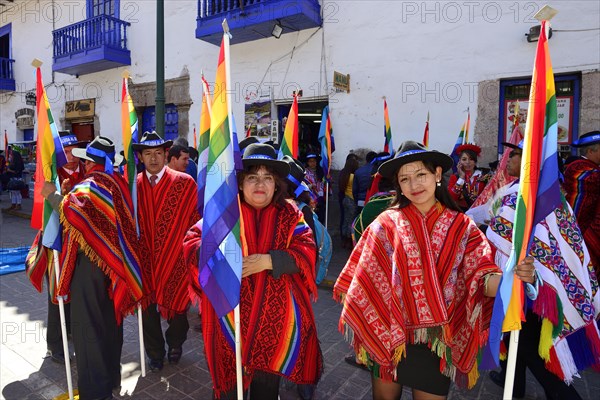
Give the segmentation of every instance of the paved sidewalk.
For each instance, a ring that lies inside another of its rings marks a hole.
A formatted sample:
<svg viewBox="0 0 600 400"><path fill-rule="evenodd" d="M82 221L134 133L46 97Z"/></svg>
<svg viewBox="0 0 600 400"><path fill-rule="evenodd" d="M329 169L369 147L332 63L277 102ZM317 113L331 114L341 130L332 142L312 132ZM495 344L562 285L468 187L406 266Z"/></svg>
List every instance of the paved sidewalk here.
<svg viewBox="0 0 600 400"><path fill-rule="evenodd" d="M46 352L45 335L46 305L46 294L36 292L23 272L0 277L0 323L2 327L0 349L0 398L10 400L51 399L67 391L65 367L43 358ZM211 399L211 380L204 358L201 334L193 330L189 332L182 359L178 365L165 364L165 368L159 373L148 373L143 379L140 374L137 319L130 317L124 321L124 341L122 361L122 389L117 399L167 400L172 399ZM321 400L372 399L369 373L344 363L344 357L350 349L337 329L341 306L333 301L330 287L320 287L318 300L314 305L318 331L325 362L324 374L317 388L315 399ZM0 217L0 246L5 247L29 246L35 234L26 218L2 213ZM453 400L468 399L501 399L502 392L484 373L477 386L469 391L452 390L449 399ZM575 386L584 399L595 399L600 391L600 374L587 370L581 379L576 380ZM333 282L341 270L349 254L349 250L335 249L327 282ZM543 389L529 375L526 399L544 399ZM281 392L281 400L299 399L294 386L284 381ZM189 310L190 327L199 323L196 310ZM27 215L31 208L31 200L25 199L22 213ZM0 207L8 207L8 196L4 193L0 198ZM339 247L339 237L331 228L334 245ZM76 366L73 359L72 369L74 386L76 384ZM403 399L413 398L406 388ZM336 226L336 222L332 219L330 227Z"/></svg>

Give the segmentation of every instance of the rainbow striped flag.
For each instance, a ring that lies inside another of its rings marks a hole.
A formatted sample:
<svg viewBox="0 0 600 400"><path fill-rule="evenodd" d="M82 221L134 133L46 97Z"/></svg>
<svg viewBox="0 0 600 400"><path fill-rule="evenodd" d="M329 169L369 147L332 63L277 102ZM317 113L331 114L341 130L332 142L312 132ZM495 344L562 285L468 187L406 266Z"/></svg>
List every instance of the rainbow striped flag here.
<svg viewBox="0 0 600 400"><path fill-rule="evenodd" d="M389 152L392 156L395 153L394 148L392 141L392 135L388 108L386 100L384 98L384 136L385 140L384 147L384 152Z"/></svg>
<svg viewBox="0 0 600 400"><path fill-rule="evenodd" d="M138 208L137 195L137 180L136 157L132 145L139 142L138 121L136 112L134 108L133 102L128 90L127 78L123 76L122 87L122 103L121 110L122 136L125 162L126 160L124 175L125 179L128 183L129 188L134 208L134 213L136 224L139 236L139 227L137 224L137 212Z"/></svg>
<svg viewBox="0 0 600 400"><path fill-rule="evenodd" d="M62 246L62 236L58 214L54 211L49 203L39 194L45 181L54 183L60 193L57 169L66 164L66 158L55 121L53 117L43 83L41 69L38 65L36 69L37 129L36 164L33 210L31 220L31 228L44 230L42 242L44 246L60 251Z"/></svg>
<svg viewBox="0 0 600 400"><path fill-rule="evenodd" d="M318 138L321 148L321 157L320 164L324 172L324 178L327 182L331 182L331 170L332 154L335 150L335 146L329 113L329 107L325 106L322 113L321 123Z"/></svg>
<svg viewBox="0 0 600 400"><path fill-rule="evenodd" d="M203 237L199 260L199 283L219 318L224 317L239 304L242 268L242 251L240 235L241 229L238 187L234 162L234 147L232 137L230 107L227 93L228 81L227 71L229 50L229 37L225 33L221 45L215 83L215 91L211 118L207 170L218 168L218 172L206 174L202 227Z"/></svg>
<svg viewBox="0 0 600 400"><path fill-rule="evenodd" d="M283 138L278 155L278 159L282 159L285 154L297 160L299 154L298 137L298 96L294 94L293 102L289 113L284 132Z"/></svg>
<svg viewBox="0 0 600 400"><path fill-rule="evenodd" d="M530 106L528 112L524 137L520 181L516 208L512 241L513 247L498 289L490 328L496 328L498 332L490 332L490 338L500 338L500 327L503 332L521 329L521 321L524 321L524 291L522 282L514 277L514 268L518 262L527 256L532 242L535 226L550 214L554 209L562 204L562 196L560 190L558 167L557 128L557 109L554 77L549 53L547 37L548 21L543 21L536 52L529 101ZM492 354L497 357L497 351L492 350Z"/></svg>
<svg viewBox="0 0 600 400"><path fill-rule="evenodd" d="M206 182L209 147L211 124L211 101L209 85L202 74L201 78L202 82L203 95L202 98L202 106L200 120L200 135L197 149L199 154L198 159L197 192L198 190L198 211L201 217L204 211L204 197Z"/></svg>
<svg viewBox="0 0 600 400"><path fill-rule="evenodd" d="M459 160L459 155L457 154L457 150L461 145L465 143L464 137L465 137L465 127L464 123L459 134L456 141L451 154L450 155L454 162L452 167L455 174L457 171L457 167Z"/></svg>
<svg viewBox="0 0 600 400"><path fill-rule="evenodd" d="M429 122L430 116L428 111L427 118L423 138L423 144L427 149L429 146Z"/></svg>

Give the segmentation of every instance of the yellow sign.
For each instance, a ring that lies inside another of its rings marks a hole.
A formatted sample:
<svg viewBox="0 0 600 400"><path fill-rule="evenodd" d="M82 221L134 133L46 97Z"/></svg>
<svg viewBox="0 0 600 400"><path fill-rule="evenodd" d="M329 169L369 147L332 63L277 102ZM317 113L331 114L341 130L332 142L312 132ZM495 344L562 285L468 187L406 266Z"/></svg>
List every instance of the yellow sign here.
<svg viewBox="0 0 600 400"><path fill-rule="evenodd" d="M65 118L68 120L88 118L93 118L95 114L95 99L85 99L81 100L71 101L66 102L65 114Z"/></svg>
<svg viewBox="0 0 600 400"><path fill-rule="evenodd" d="M336 71L334 71L334 75L333 84L334 88L341 90L339 91L344 91L348 93L350 92L350 76L349 74L345 75L340 73Z"/></svg>

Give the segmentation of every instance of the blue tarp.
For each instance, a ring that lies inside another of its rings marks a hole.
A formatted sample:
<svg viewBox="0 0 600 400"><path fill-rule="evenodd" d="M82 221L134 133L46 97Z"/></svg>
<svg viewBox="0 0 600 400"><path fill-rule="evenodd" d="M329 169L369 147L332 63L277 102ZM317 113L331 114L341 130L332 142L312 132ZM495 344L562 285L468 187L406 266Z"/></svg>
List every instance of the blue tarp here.
<svg viewBox="0 0 600 400"><path fill-rule="evenodd" d="M23 271L25 270L25 260L29 250L29 247L20 247L16 248L0 248L0 275Z"/></svg>

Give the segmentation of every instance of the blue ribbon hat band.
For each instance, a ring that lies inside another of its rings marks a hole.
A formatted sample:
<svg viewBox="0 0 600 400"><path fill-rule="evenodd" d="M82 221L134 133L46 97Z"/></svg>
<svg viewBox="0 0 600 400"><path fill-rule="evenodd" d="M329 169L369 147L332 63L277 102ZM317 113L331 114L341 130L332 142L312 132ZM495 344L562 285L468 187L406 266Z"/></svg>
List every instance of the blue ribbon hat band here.
<svg viewBox="0 0 600 400"><path fill-rule="evenodd" d="M107 153L101 150L91 147L86 148L86 153L90 154L97 157L104 158L105 162L105 172L111 174L113 173L113 161L115 156L115 152Z"/></svg>
<svg viewBox="0 0 600 400"><path fill-rule="evenodd" d="M60 139L63 147L67 147L75 145L78 143L77 137L74 135L67 135L65 136L61 136Z"/></svg>

